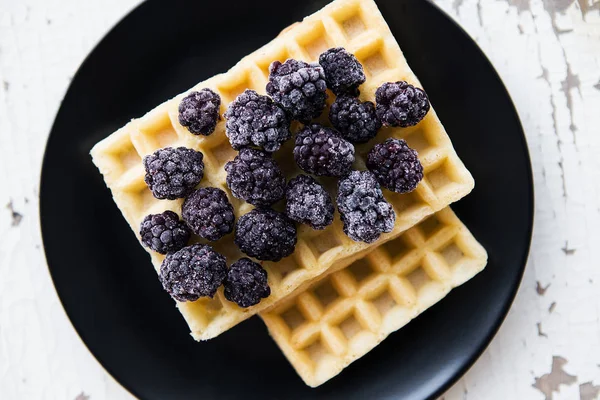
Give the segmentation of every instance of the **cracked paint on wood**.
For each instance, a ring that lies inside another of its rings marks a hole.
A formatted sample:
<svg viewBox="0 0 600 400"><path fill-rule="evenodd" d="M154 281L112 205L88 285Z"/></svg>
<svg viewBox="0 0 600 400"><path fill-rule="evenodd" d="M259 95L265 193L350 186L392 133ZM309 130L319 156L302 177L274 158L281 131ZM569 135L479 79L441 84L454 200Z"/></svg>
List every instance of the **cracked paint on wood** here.
<svg viewBox="0 0 600 400"><path fill-rule="evenodd" d="M580 400L594 400L598 398L600 394L600 385L595 385L591 382L587 382L580 385L579 386L579 392Z"/></svg>
<svg viewBox="0 0 600 400"><path fill-rule="evenodd" d="M542 331L542 326L541 322L536 323L537 327L538 336L548 338L548 335Z"/></svg>
<svg viewBox="0 0 600 400"><path fill-rule="evenodd" d="M12 227L16 227L20 224L23 217L23 215L14 209L12 199L11 199L7 205L6 208L9 210L11 218L11 225Z"/></svg>
<svg viewBox="0 0 600 400"><path fill-rule="evenodd" d="M600 55L600 0L433 0L461 24L491 60L511 94L526 132L534 171L536 203L535 228L530 258L523 282L508 317L491 345L465 376L443 395L445 400L547 399L548 389L553 400L577 399L590 400L600 397L600 258L597 251L600 241ZM59 302L46 269L39 233L37 187L46 137L61 100L79 64L102 36L140 0L0 0L0 171L11 171L0 175L0 204L13 206L0 213L0 399L73 399L80 398L122 400L133 397L117 384L90 355L70 325ZM557 384L553 368L555 359L569 360L562 370L577 381L570 384ZM16 225L13 212L23 216Z"/></svg>
<svg viewBox="0 0 600 400"><path fill-rule="evenodd" d="M600 3L596 0L505 0L483 1L482 18L478 17L478 2L474 0L435 1L457 19L482 48L497 69L513 98L524 126L532 159L535 180L536 210L532 249L523 283L507 319L489 348L462 380L445 394L445 399L464 399L461 384L469 388L467 399L544 399L546 395L530 385L549 371L548 362L556 355L569 360L568 372L577 378L578 385L562 385L560 391L551 393L553 400L583 398L578 387L586 381L600 386L600 306L598 281L600 258L595 251L600 241L600 160L596 154L599 150L600 102Z"/></svg>
<svg viewBox="0 0 600 400"><path fill-rule="evenodd" d="M538 280L536 283L536 291L538 295L543 296L546 292L550 286L550 284L549 282L546 286L542 286L540 282Z"/></svg>
<svg viewBox="0 0 600 400"><path fill-rule="evenodd" d="M532 386L541 392L545 395L545 400L552 400L554 392L559 392L561 385L571 385L577 381L577 377L569 374L563 370L564 365L567 364L567 360L558 356L554 356L552 360L551 371L538 378L535 378L535 382Z"/></svg>

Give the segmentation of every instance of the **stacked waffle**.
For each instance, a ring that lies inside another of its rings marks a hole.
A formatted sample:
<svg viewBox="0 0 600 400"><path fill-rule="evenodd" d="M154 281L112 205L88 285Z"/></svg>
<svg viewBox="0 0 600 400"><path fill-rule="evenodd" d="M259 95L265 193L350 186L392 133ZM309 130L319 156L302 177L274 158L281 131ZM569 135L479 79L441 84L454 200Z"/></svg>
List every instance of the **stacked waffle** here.
<svg viewBox="0 0 600 400"><path fill-rule="evenodd" d="M421 122L411 127L383 127L370 143L356 145L353 169L366 170L366 155L373 146L390 138L402 139L418 153L424 177L413 192L401 194L385 190L384 195L396 214L394 228L372 243L356 242L345 234L339 218L322 231L299 225L294 253L278 261L261 262L267 273L271 294L252 307L242 308L226 299L221 287L213 297L176 303L196 340L210 339L259 312L274 339L307 384L316 386L326 381L444 296L451 289L469 279L486 265L486 253L447 206L471 192L474 184L472 177L454 151L450 139L432 107ZM237 155L226 136L225 120L220 120L210 136L193 135L180 124L178 109L182 100L192 92L207 88L221 96L220 116L239 95L249 88L264 95L271 63L291 58L313 63L328 48L342 47L355 56L364 67L366 82L360 86L360 101L375 101L375 90L386 82L405 81L417 87L421 87L373 0L336 0L321 10L288 28L268 44L245 57L226 73L214 76L155 108L139 119L135 119L96 145L91 154L124 217L136 233L146 215L172 211L180 215L183 199L161 200L155 198L144 180L143 158L161 148L182 146L204 154L204 179L201 185L219 188L225 192L237 218L249 212L253 206L233 196L226 182L227 174L223 166ZM293 143L290 139L274 156L288 180L303 172L289 157ZM244 256L229 234L210 245L231 263ZM159 271L165 256L149 250L154 268ZM337 189L330 179L316 178L331 194ZM326 124L324 114L316 121Z"/></svg>

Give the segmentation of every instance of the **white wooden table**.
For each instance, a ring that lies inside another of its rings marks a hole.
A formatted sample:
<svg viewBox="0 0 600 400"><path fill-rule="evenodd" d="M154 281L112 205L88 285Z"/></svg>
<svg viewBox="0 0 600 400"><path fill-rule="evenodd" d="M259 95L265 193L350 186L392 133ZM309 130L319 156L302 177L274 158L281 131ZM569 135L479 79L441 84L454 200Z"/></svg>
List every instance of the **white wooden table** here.
<svg viewBox="0 0 600 400"><path fill-rule="evenodd" d="M600 0L435 0L468 31L492 61L510 91L524 125L534 166L536 203L534 238L527 270L515 302L496 338L470 371L444 395L444 399L598 399L600 395L600 258L596 252L600 246ZM131 395L109 376L87 350L69 322L59 302L45 265L38 219L38 182L42 156L49 129L73 74L88 52L118 20L138 4L140 0L0 0L0 205L8 205L0 210L0 399L132 399Z"/></svg>

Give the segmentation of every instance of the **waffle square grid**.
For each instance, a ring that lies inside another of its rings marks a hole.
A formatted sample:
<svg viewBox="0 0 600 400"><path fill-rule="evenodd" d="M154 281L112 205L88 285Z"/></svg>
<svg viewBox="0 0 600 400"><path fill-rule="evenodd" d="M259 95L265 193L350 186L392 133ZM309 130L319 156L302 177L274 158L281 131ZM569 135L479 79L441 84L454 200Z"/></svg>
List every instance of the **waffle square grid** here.
<svg viewBox="0 0 600 400"><path fill-rule="evenodd" d="M451 289L467 281L483 269L488 261L486 252L456 216L448 207L424 220L398 237L383 244L344 268L320 278L305 291L287 298L270 309L260 314L271 335L303 380L310 386L315 387L337 375L347 366L374 348L391 333L399 329L444 297Z"/></svg>

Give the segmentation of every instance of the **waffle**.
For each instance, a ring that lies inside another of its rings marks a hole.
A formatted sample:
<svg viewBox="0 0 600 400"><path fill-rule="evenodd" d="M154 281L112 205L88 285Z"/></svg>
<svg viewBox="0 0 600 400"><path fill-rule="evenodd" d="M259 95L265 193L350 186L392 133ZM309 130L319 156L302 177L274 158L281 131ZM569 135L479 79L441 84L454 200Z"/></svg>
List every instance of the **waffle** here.
<svg viewBox="0 0 600 400"><path fill-rule="evenodd" d="M318 386L340 373L347 366L374 348L391 333L399 329L441 299L452 289L470 279L484 268L487 262L487 253L450 209L445 208L394 239L378 247L345 268L321 277L302 293L289 297L260 315L266 324L271 335L306 384L313 387Z"/></svg>
<svg viewBox="0 0 600 400"><path fill-rule="evenodd" d="M371 244L353 242L344 234L338 216L333 224L323 231L315 231L305 226L299 227L297 248L293 255L277 263L265 262L272 294L254 307L243 309L225 299L221 288L213 299L206 298L177 304L197 341L212 338L252 315L270 306L307 282L322 274L333 265L347 265L356 254L397 236L420 220L468 194L474 186L472 177L454 151L450 140L433 108L417 126L409 128L382 128L377 137L367 145L357 146L355 168L364 170L366 154L374 144L391 137L404 138L418 153L426 176L413 193L401 195L386 191L384 195L393 206L397 216L394 231L383 235L379 241ZM236 96L248 88L264 94L268 76L268 67L272 61L293 58L314 62L320 53L330 47L344 46L364 64L367 82L361 86L361 100L374 100L375 89L386 81L404 80L420 86L373 0L336 0L318 12L289 27L271 42L241 60L226 73L214 76L191 89L211 88L222 97L221 115ZM191 135L178 121L178 104L188 91L158 106L141 118L135 119L96 145L91 152L93 160L103 175L117 205L136 234L145 215L170 210L180 213L182 200L156 200L144 182L142 158L160 148L182 146L199 150L204 154L205 176L201 185L215 186L226 191L238 217L253 207L232 197L225 183L224 164L236 155L226 137L224 120L219 122L214 133L208 137ZM274 155L288 179L301 172L290 158L293 139ZM230 264L242 255L233 243L232 234L213 244L215 249L225 255ZM158 270L164 257L150 251L154 268ZM334 193L335 180L319 179L329 191ZM327 124L327 109L321 117L321 122ZM335 97L329 92L329 104ZM292 125L292 131L297 130L300 125Z"/></svg>

